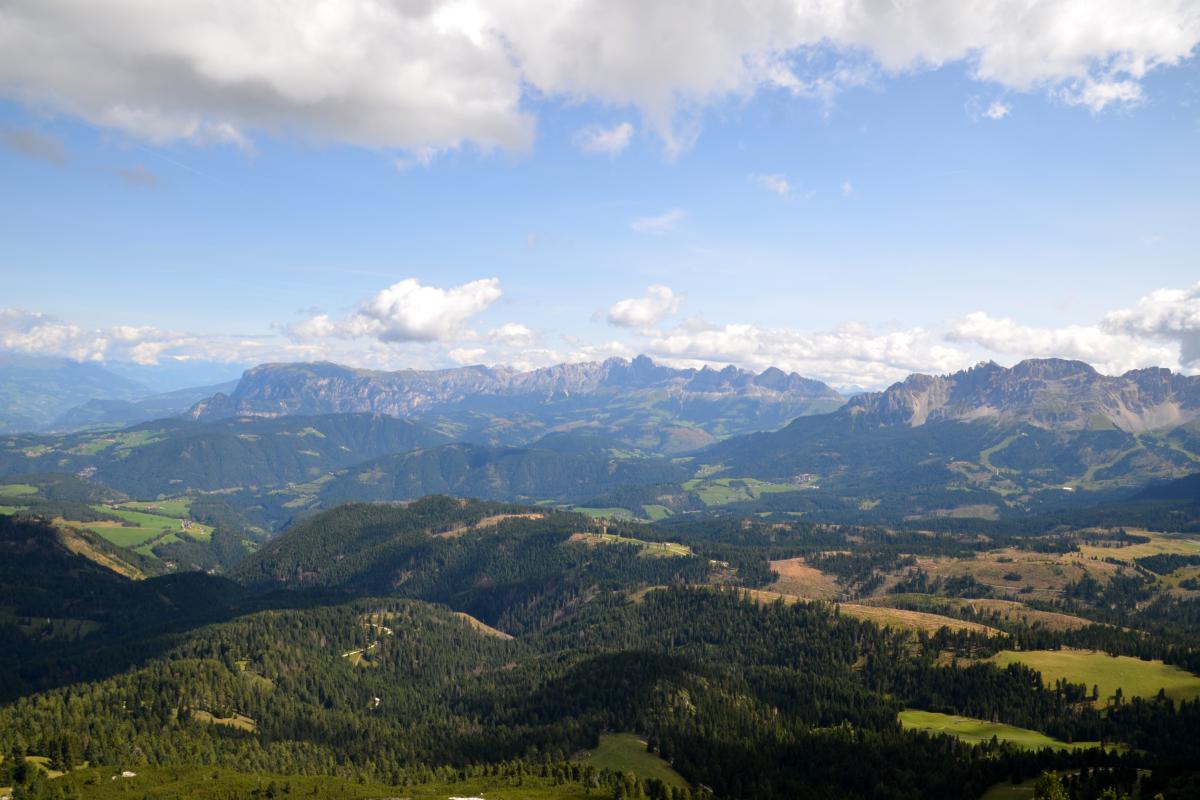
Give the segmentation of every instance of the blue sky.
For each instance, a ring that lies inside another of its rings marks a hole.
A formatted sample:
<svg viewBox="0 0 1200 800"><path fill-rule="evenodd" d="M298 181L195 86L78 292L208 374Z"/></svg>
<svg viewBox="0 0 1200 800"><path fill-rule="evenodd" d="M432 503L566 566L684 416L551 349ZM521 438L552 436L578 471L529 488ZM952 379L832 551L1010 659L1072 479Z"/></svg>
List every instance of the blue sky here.
<svg viewBox="0 0 1200 800"><path fill-rule="evenodd" d="M516 11L488 22L507 37L512 86L461 89L463 68L491 80L497 67L444 66L454 79L431 100L413 97L425 84L374 70L331 87L334 113L278 90L271 115L243 97L243 83L291 81L223 39L214 48L241 72L212 78L196 65L216 56L184 37L189 23L243 35L218 13L175 22L139 17L141 4L117 2L131 24L117 45L94 33L96 52L50 75L22 64L88 24L77 8L15 4L29 24L0 43L0 134L0 269L4 275L0 344L11 349L106 361L197 361L212 376L263 360L323 358L388 369L496 362L523 367L641 352L672 362L780 366L845 386L880 386L913 371L945 372L990 357L1007 364L1029 355L1083 358L1110 372L1157 363L1190 372L1200 323L1200 64L1195 56L1200 24L1188 3L1163 3L1146 31L1123 44L1119 5L1044 3L1096 38L1071 37L1077 60L1060 65L1062 42L1038 42L1025 31L932 33L917 19L907 51L876 43L867 20L841 44L809 18L791 48L750 34L729 44L731 60L692 67L688 50L726 35L717 20L660 21L679 37L658 57L560 65L555 54L598 20L601 44L613 6L593 6L594 20L565 20L534 37ZM113 67L151 47L203 75L163 76L166 89ZM332 46L293 57L304 87L351 64ZM106 79L63 78L65 68ZM414 113L442 121L408 125Z"/></svg>

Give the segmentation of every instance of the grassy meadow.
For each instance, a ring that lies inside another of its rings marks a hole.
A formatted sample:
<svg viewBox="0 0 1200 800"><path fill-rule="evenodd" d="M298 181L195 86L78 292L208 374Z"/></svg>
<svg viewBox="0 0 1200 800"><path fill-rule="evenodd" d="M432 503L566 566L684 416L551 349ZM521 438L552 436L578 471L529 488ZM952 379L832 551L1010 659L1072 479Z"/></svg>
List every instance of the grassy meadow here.
<svg viewBox="0 0 1200 800"><path fill-rule="evenodd" d="M1063 678L1073 683L1081 683L1090 688L1094 685L1099 687L1099 704L1105 704L1119 686L1125 698L1154 696L1163 688L1167 696L1177 701L1200 697L1200 677L1160 661L1146 661L1126 656L1111 656L1101 652L1063 649L1036 651L1002 651L989 659L1001 667L1013 663L1022 663L1039 671L1048 686Z"/></svg>
<svg viewBox="0 0 1200 800"><path fill-rule="evenodd" d="M603 735L597 748L575 759L600 769L607 769L619 772L630 772L644 779L656 778L671 786L683 787L688 784L668 763L654 754L647 751L645 742L638 735L627 733Z"/></svg>
<svg viewBox="0 0 1200 800"><path fill-rule="evenodd" d="M954 715L910 709L900 712L900 722L904 728L952 735L966 742L975 743L990 741L994 737L1001 742L1008 742L1025 749L1082 749L1099 746L1098 742L1067 743L1038 732L1009 725Z"/></svg>

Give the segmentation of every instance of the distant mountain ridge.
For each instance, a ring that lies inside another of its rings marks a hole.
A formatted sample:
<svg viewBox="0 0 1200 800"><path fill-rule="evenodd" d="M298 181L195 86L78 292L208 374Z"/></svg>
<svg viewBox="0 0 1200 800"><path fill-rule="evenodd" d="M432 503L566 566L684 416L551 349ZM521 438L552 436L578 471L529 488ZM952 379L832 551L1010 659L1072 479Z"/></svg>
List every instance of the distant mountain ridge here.
<svg viewBox="0 0 1200 800"><path fill-rule="evenodd" d="M610 429L618 439L655 452L682 452L727 436L777 427L800 415L828 411L841 405L844 399L826 384L773 368L757 374L734 368L677 369L660 365L643 355L630 361L613 357L602 362L564 364L527 371L479 366L427 371L409 370L386 372L351 368L331 363L265 364L247 371L232 394L219 394L197 404L190 412L193 418L205 420L235 416L277 416L361 412L409 418L444 417L460 429L460 436L494 444L525 444L551 431L587 425Z"/></svg>
<svg viewBox="0 0 1200 800"><path fill-rule="evenodd" d="M71 359L6 352L0 352L0 434L42 429L68 410L94 399L121 401L134 401L152 394L151 390L136 382L116 374L97 364L75 361Z"/></svg>
<svg viewBox="0 0 1200 800"><path fill-rule="evenodd" d="M883 391L857 395L834 413L797 419L780 430L733 438L710 447L696 457L708 475L747 476L780 480L805 475L829 491L875 498L889 493L910 498L917 491L955 492L964 502L970 492L999 492L1010 503L1025 504L1031 490L1108 489L1185 475L1200 466L1200 377L1183 376L1164 369L1143 369L1106 377L1082 362L1057 359L1034 359L1006 368L990 362L945 376L913 375Z"/></svg>
<svg viewBox="0 0 1200 800"><path fill-rule="evenodd" d="M1129 434L1174 427L1200 418L1200 376L1184 376L1163 368L1133 370L1118 376L1104 376L1084 362L1059 359L1031 359L1006 368L990 361L946 376L915 374L883 391L856 395L841 412L856 418L860 424L918 426L928 422L990 419L1025 422L1036 427L1060 430L1093 429L1112 426Z"/></svg>

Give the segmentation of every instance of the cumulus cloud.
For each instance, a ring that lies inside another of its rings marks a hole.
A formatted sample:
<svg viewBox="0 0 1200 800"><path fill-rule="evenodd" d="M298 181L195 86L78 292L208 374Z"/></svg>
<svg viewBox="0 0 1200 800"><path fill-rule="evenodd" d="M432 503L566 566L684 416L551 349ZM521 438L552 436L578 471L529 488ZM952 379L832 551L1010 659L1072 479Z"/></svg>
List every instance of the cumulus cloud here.
<svg viewBox="0 0 1200 800"><path fill-rule="evenodd" d="M959 343L973 343L994 353L1022 359L1055 357L1082 360L1109 374L1118 374L1134 368L1156 365L1175 366L1179 361L1171 348L1148 342L1137 336L1107 331L1098 325L1073 325L1051 328L1022 325L1011 319L993 317L984 312L975 312L954 323L946 334L947 340Z"/></svg>
<svg viewBox="0 0 1200 800"><path fill-rule="evenodd" d="M631 142L635 127L630 122L623 122L611 128L606 128L590 126L577 132L574 138L576 145L584 152L614 156L625 150Z"/></svg>
<svg viewBox="0 0 1200 800"><path fill-rule="evenodd" d="M536 333L526 325L518 323L507 323L488 332L488 338L495 342L511 347L523 348L531 346L537 339Z"/></svg>
<svg viewBox="0 0 1200 800"><path fill-rule="evenodd" d="M1125 335L1149 338L1160 342L1173 344L1179 348L1179 360L1188 367L1200 365L1200 282L1188 289L1160 289L1138 300L1132 307L1111 312L1102 321L1103 329L1113 335Z"/></svg>
<svg viewBox="0 0 1200 800"><path fill-rule="evenodd" d="M608 323L616 326L631 328L644 328L657 324L667 317L676 313L682 298L665 285L657 284L647 287L644 297L623 299L611 306L607 314Z"/></svg>
<svg viewBox="0 0 1200 800"><path fill-rule="evenodd" d="M661 215L637 218L630 225L631 229L638 233L649 234L661 234L671 232L686 216L686 212L681 209L672 209Z"/></svg>
<svg viewBox="0 0 1200 800"><path fill-rule="evenodd" d="M153 141L188 140L245 145L251 129L283 132L365 146L394 148L453 147L467 140L483 147L525 148L532 142L533 120L520 109L521 75L483 10L461 0L412 3L344 2L244 3L239 0L169 3L117 0L101 5L62 0L18 0L5 4L4 24L0 26L0 84L22 99L49 104L95 123Z"/></svg>
<svg viewBox="0 0 1200 800"><path fill-rule="evenodd" d="M395 283L362 302L352 313L336 319L322 313L286 328L285 332L292 338L299 341L327 338L354 339L368 337L387 343L449 341L460 336L467 322L493 304L502 294L497 278L475 281L447 289L422 285L416 279L408 279Z"/></svg>
<svg viewBox="0 0 1200 800"><path fill-rule="evenodd" d="M60 139L52 134L43 133L30 129L5 126L0 128L0 140L10 149L24 156L60 165L65 164L70 158L66 147Z"/></svg>
<svg viewBox="0 0 1200 800"><path fill-rule="evenodd" d="M748 176L748 180L752 183L765 190L773 193L784 199L790 198L792 187L786 177L782 174L775 174L752 174Z"/></svg>
<svg viewBox="0 0 1200 800"><path fill-rule="evenodd" d="M842 88L886 75L965 64L972 78L1019 92L1044 90L1091 109L1140 102L1145 75L1189 58L1200 39L1200 16L1193 0L938 0L916 3L762 0L732 4L721 0L579 0L427 0L417 3L303 0L284 4L216 0L161 3L127 0L88 4L67 0L9 0L0 32L0 85L8 96L45 105L151 140L223 141L246 147L251 131L288 132L371 147L441 150L466 143L521 150L532 143L534 121L523 100L532 97L636 108L673 155L690 145L706 105L772 88L827 101Z"/></svg>
<svg viewBox="0 0 1200 800"><path fill-rule="evenodd" d="M268 352L269 346L261 340L221 336L202 337L148 326L117 325L108 327L92 328L65 321L44 313L13 308L0 309L0 349L31 354L61 357L83 362L128 361L143 365L154 365L165 359L244 362Z"/></svg>
<svg viewBox="0 0 1200 800"><path fill-rule="evenodd" d="M1094 112L1099 112L1111 104L1136 105L1144 99L1141 84L1131 80L1086 80L1081 85L1069 87L1060 94L1069 104L1087 107Z"/></svg>
<svg viewBox="0 0 1200 800"><path fill-rule="evenodd" d="M993 101L983 112L983 116L996 121L1006 118L1011 112L1011 106L1000 101Z"/></svg>
<svg viewBox="0 0 1200 800"><path fill-rule="evenodd" d="M689 319L672 329L652 332L645 346L650 354L675 363L717 363L734 364L759 370L772 366L814 377L839 386L881 386L902 379L914 371L948 372L970 365L971 357L964 351L937 343L929 332L921 328L879 333L860 324L852 323L827 331L810 332L784 328L766 328L751 324L715 324L698 317Z"/></svg>

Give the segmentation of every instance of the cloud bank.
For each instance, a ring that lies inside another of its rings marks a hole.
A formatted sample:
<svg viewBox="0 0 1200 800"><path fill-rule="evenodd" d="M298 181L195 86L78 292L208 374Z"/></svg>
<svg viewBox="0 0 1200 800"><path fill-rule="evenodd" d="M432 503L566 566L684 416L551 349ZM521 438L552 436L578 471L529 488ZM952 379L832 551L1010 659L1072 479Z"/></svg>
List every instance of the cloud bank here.
<svg viewBox="0 0 1200 800"><path fill-rule="evenodd" d="M934 0L916 3L777 0L663 0L651 4L636 0L429 0L417 3L303 0L283 4L217 0L75 2L71 0L9 0L0 27L0 91L8 97L51 108L151 141L187 140L247 146L259 130L369 147L431 152L464 145L520 151L533 144L535 121L529 100L589 101L608 107L633 108L672 155L686 148L697 135L699 111L715 103L773 89L827 101L841 89L887 76L962 64L973 79L1017 92L1040 91L1094 111L1141 102L1147 74L1190 58L1200 40L1200 8L1191 0ZM590 140L600 152L620 151L633 131L619 126Z"/></svg>

